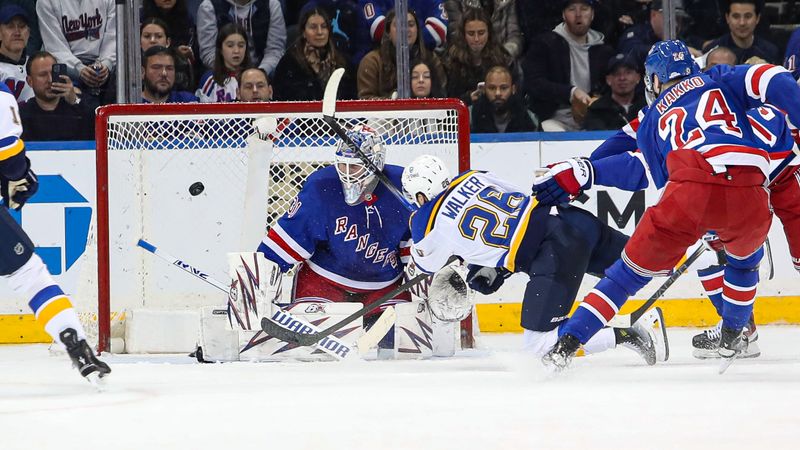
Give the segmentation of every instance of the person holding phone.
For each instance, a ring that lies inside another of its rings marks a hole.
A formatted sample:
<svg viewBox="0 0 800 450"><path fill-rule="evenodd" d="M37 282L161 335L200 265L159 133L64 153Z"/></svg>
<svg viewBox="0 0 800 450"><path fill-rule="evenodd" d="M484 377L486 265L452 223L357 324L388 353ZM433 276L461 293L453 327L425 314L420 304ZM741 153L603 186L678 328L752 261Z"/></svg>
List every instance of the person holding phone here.
<svg viewBox="0 0 800 450"><path fill-rule="evenodd" d="M35 54L27 60L27 82L32 88L34 96L19 107L23 130L22 138L27 141L76 140L94 140L94 109L98 104L97 100L89 96L82 98L80 90L72 83L66 64L59 64L52 54L43 51Z"/></svg>

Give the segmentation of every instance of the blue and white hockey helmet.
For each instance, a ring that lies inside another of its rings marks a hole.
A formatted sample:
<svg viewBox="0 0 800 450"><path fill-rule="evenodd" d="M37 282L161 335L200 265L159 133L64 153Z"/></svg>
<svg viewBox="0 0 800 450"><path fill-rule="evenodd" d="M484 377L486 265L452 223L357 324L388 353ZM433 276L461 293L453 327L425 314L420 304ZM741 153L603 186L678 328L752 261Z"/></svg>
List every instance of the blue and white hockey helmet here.
<svg viewBox="0 0 800 450"><path fill-rule="evenodd" d="M406 198L413 203L420 207L424 204L419 201L418 194L423 194L426 202L433 199L450 185L450 173L444 162L438 157L431 155L421 155L411 162L404 170L401 177L403 192Z"/></svg>
<svg viewBox="0 0 800 450"><path fill-rule="evenodd" d="M372 193L378 182L377 176L369 169L356 152L343 141L339 141L335 154L336 169L343 188L346 203L351 206L356 205L365 200L369 200ZM346 132L353 142L361 151L379 170L383 169L385 161L385 149L382 139L375 130L365 125L357 125Z"/></svg>
<svg viewBox="0 0 800 450"><path fill-rule="evenodd" d="M655 92L654 83L656 77L661 85L669 81L697 74L700 72L700 68L695 62L688 48L685 43L679 40L659 41L652 46L645 60L645 89L647 96L647 100L649 105L654 102L660 92Z"/></svg>

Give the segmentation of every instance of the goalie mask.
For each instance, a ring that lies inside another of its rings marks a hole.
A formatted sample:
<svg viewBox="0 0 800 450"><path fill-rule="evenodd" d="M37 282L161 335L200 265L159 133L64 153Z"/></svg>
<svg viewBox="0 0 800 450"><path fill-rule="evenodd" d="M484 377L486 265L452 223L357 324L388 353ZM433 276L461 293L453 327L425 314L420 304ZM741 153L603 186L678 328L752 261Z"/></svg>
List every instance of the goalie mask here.
<svg viewBox="0 0 800 450"><path fill-rule="evenodd" d="M344 141L340 141L337 146L335 157L336 170L343 187L345 201L348 205L353 206L369 199L378 182L378 177L364 163L356 152L347 145ZM385 159L385 150L382 140L375 130L363 125L358 125L351 130L347 131L348 135L364 154L379 170L383 170Z"/></svg>
<svg viewBox="0 0 800 450"><path fill-rule="evenodd" d="M422 155L413 160L404 170L402 176L402 186L404 194L411 202L416 204L421 207L423 205L417 201L417 194L420 193L426 197L426 201L429 201L447 188L450 183L450 175L449 171L442 160L436 156L428 155Z"/></svg>

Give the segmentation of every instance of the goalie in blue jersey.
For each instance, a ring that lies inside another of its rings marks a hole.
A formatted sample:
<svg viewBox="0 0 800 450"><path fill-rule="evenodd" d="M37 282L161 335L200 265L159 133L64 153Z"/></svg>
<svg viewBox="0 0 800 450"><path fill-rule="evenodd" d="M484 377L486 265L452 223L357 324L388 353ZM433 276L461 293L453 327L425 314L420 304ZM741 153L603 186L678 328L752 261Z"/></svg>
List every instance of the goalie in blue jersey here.
<svg viewBox="0 0 800 450"><path fill-rule="evenodd" d="M270 229L258 248L269 260L275 262L284 272L298 264L292 292L293 302L367 302L377 299L397 287L401 282L409 252L410 234L408 227L409 212L406 206L389 191L346 144L340 142L336 149L335 164L318 170L308 178L287 212ZM364 153L390 180L399 185L403 167L384 164L386 150L380 136L369 127L359 125L347 133ZM381 306L385 308L396 303L410 301L410 295L407 291ZM367 323L381 311L377 310L365 316ZM388 338L381 347L392 345Z"/></svg>
<svg viewBox="0 0 800 450"><path fill-rule="evenodd" d="M38 180L25 153L25 145L19 137L22 131L16 99L4 84L0 84L0 106L4 112L0 117L0 187L4 204L0 208L0 276L6 280L14 292L27 298L37 321L54 340L67 351L75 366L84 377L93 382L111 372L110 367L96 357L86 341L86 336L70 300L53 279L43 261L34 251L34 244L25 232L9 213L8 209L19 210L38 190Z"/></svg>

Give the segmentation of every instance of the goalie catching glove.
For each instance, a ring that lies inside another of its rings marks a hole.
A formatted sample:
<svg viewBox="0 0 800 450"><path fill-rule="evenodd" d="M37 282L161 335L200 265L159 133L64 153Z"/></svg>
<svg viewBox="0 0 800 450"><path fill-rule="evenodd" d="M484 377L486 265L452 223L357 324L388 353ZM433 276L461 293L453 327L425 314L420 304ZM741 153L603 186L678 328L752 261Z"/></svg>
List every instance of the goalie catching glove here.
<svg viewBox="0 0 800 450"><path fill-rule="evenodd" d="M470 287L481 294L488 295L497 291L503 284L506 278L510 277L512 273L504 268L485 267L471 264L468 267L467 282Z"/></svg>
<svg viewBox="0 0 800 450"><path fill-rule="evenodd" d="M594 169L590 161L584 158L572 158L564 161L549 165L545 169L538 171L534 179L533 190L539 203L543 206L550 206L567 203L578 196L585 190L591 188L594 178Z"/></svg>
<svg viewBox="0 0 800 450"><path fill-rule="evenodd" d="M444 322L456 322L465 319L470 313L472 309L472 292L466 283L463 266L459 265L448 265L439 270L434 276L428 289L427 300L431 314L437 319Z"/></svg>
<svg viewBox="0 0 800 450"><path fill-rule="evenodd" d="M18 210L37 192L39 183L36 175L31 169L30 161L26 156L24 170L19 177L10 178L4 175L0 175L0 193L6 206L11 209Z"/></svg>

